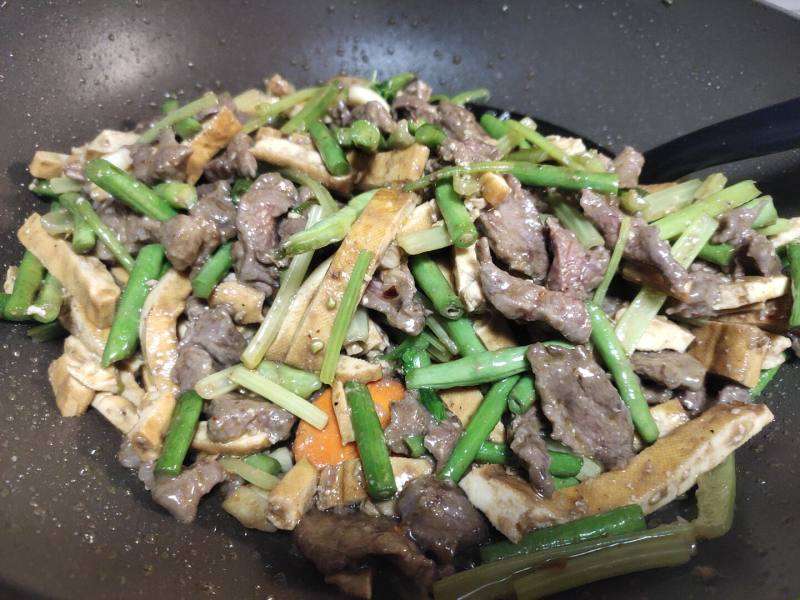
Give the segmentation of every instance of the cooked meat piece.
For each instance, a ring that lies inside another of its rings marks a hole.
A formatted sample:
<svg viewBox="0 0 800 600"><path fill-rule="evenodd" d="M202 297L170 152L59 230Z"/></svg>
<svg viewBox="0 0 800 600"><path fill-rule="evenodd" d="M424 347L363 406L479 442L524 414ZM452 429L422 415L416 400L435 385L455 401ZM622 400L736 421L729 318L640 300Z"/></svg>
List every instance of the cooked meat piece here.
<svg viewBox="0 0 800 600"><path fill-rule="evenodd" d="M297 192L293 184L276 173L260 175L239 202L236 222L240 240L234 245L233 252L236 272L240 281L258 287L271 295L278 284L278 274L274 255L279 243L278 228L278 219L286 214L297 201Z"/></svg>
<svg viewBox="0 0 800 600"><path fill-rule="evenodd" d="M139 216L123 205L118 202L108 202L100 204L95 202L95 209L104 224L111 228L128 251L135 255L142 246L157 241L160 223L148 217ZM95 253L99 259L107 263L115 261L114 257L99 239L95 249Z"/></svg>
<svg viewBox="0 0 800 600"><path fill-rule="evenodd" d="M719 228L711 240L715 243L728 243L737 247L743 244L752 233L752 226L755 221L767 202L761 202L757 206L749 207L744 206L724 214L719 217Z"/></svg>
<svg viewBox="0 0 800 600"><path fill-rule="evenodd" d="M525 274L539 281L545 277L548 267L548 259L543 229L532 193L523 189L517 178L506 178L512 191L498 207L482 213L479 218L479 222L490 242L492 249L499 258L508 265L510 270Z"/></svg>
<svg viewBox="0 0 800 600"><path fill-rule="evenodd" d="M438 422L434 419L431 419L428 429L423 441L425 448L433 455L437 462L437 468L441 468L447 460L463 432L463 428L458 418L452 414L448 414L447 418Z"/></svg>
<svg viewBox="0 0 800 600"><path fill-rule="evenodd" d="M694 263L689 270L689 278L690 284L688 297L685 302L678 302L666 309L667 315L677 315L688 318L693 318L713 316L717 314L713 307L720 297L720 286L730 279L718 271L701 263Z"/></svg>
<svg viewBox="0 0 800 600"><path fill-rule="evenodd" d="M257 163L255 158L250 152L253 142L250 136L241 131L231 140L226 149L221 155L213 159L205 166L204 175L208 181L213 181L230 179L236 176L248 178L254 178L257 173Z"/></svg>
<svg viewBox="0 0 800 600"><path fill-rule="evenodd" d="M227 396L212 400L209 408L208 431L209 439L215 442L225 442L238 438L247 433L265 432L271 445L288 438L297 419L292 414L278 406L266 401Z"/></svg>
<svg viewBox="0 0 800 600"><path fill-rule="evenodd" d="M376 101L371 101L356 107L351 112L352 120L364 120L368 121L377 127L382 132L386 134L390 134L398 127L390 114L382 104Z"/></svg>
<svg viewBox="0 0 800 600"><path fill-rule="evenodd" d="M413 120L424 119L431 123L438 123L438 114L437 107L430 104L430 98L432 93L431 86L420 80L416 80L407 86L397 94L392 103L392 108L398 115L405 116Z"/></svg>
<svg viewBox="0 0 800 600"><path fill-rule="evenodd" d="M548 218L546 223L549 232L552 260L547 277L546 286L552 290L562 292L577 298L583 299L600 284L607 268L610 253L604 248L600 247L588 250L583 247L572 232L562 227L556 218Z"/></svg>
<svg viewBox="0 0 800 600"><path fill-rule="evenodd" d="M613 159L614 172L618 175L620 188L629 188L638 186L638 179L644 164L644 156L631 147L627 146Z"/></svg>
<svg viewBox="0 0 800 600"><path fill-rule="evenodd" d="M740 254L735 257L737 263L744 266L745 271L750 271L748 263L752 263L754 272L763 275L779 275L782 271L782 267L781 262L776 253L774 245L766 236L753 232L740 250Z"/></svg>
<svg viewBox="0 0 800 600"><path fill-rule="evenodd" d="M734 263L745 272L755 270L758 274L767 275L779 274L782 270L780 260L777 256L773 244L764 236L755 232L751 227L767 202L764 201L753 207L741 207L720 217L720 227L712 240L716 243L727 243L733 245L738 250Z"/></svg>
<svg viewBox="0 0 800 600"><path fill-rule="evenodd" d="M448 136L437 148L440 157L445 161L454 163L458 165L465 165L473 162L499 160L503 156L495 145L476 138L469 138L462 141L450 136Z"/></svg>
<svg viewBox="0 0 800 600"><path fill-rule="evenodd" d="M753 399L748 388L739 384L731 383L723 386L717 394L716 399L717 403L751 403Z"/></svg>
<svg viewBox="0 0 800 600"><path fill-rule="evenodd" d="M343 99L338 99L330 108L327 113L327 115L330 119L332 124L336 127L346 127L351 124L353 119L352 114L347 104Z"/></svg>
<svg viewBox="0 0 800 600"><path fill-rule="evenodd" d="M206 350L211 357L219 364L224 367L231 366L237 362L247 343L244 337L239 331L233 321L226 307L219 306L208 310L189 323L185 334L181 342L181 346L195 345Z"/></svg>
<svg viewBox="0 0 800 600"><path fill-rule="evenodd" d="M632 217L629 236L623 253L626 259L657 270L672 290L685 292L689 284L689 277L686 270L671 256L671 248L667 240L662 240L656 227L647 224L642 218ZM604 197L586 189L582 194L580 204L589 219L593 221L601 231L608 247L613 247L617 240L618 233L623 214L617 207L612 205Z"/></svg>
<svg viewBox="0 0 800 600"><path fill-rule="evenodd" d="M463 491L452 481L441 481L433 475L427 475L413 480L407 484L400 494L397 501L397 510L402 524L408 528L412 538L425 553L433 556L439 564L451 564L457 553L464 549L479 544L488 537L488 527L484 518L471 503Z"/></svg>
<svg viewBox="0 0 800 600"><path fill-rule="evenodd" d="M541 321L560 332L569 340L578 343L586 343L591 333L591 324L583 301L561 292L549 290L530 281L515 277L501 270L492 263L488 243L484 238L478 241L477 251L481 266L481 283L484 293L492 305L507 318L515 320L534 321Z"/></svg>
<svg viewBox="0 0 800 600"><path fill-rule="evenodd" d="M636 373L650 380L670 389L676 389L680 387L696 390L703 388L706 370L700 362L689 354L667 350L657 352L635 352L632 356L632 363Z"/></svg>
<svg viewBox="0 0 800 600"><path fill-rule="evenodd" d="M389 518L368 516L362 512L336 513L321 512L313 508L305 514L294 531L294 541L302 555L314 563L318 570L324 574L331 574L360 567L365 561L374 556L385 556L407 576L427 588L437 575L435 563L426 557L408 536L404 529Z"/></svg>
<svg viewBox="0 0 800 600"><path fill-rule="evenodd" d="M410 335L418 335L423 329L428 312L418 298L414 279L407 265L403 263L391 269L382 269L374 275L362 298L361 304L365 307L384 314L389 325Z"/></svg>
<svg viewBox="0 0 800 600"><path fill-rule="evenodd" d="M536 388L540 396L542 409L553 426L552 438L561 441L580 454L592 457L611 469L623 468L633 454L633 427L628 410L608 376L592 358L590 352L585 347L563 348L536 343L529 348L527 356L534 372Z"/></svg>
<svg viewBox="0 0 800 600"><path fill-rule="evenodd" d="M675 397L680 401L682 405L690 415L695 416L705 410L709 404L709 400L705 388L694 390L684 388L678 390Z"/></svg>
<svg viewBox="0 0 800 600"><path fill-rule="evenodd" d="M438 148L439 155L444 160L461 165L479 161L499 160L503 156L494 143L477 121L473 113L463 107L446 102L441 102L438 107L438 111L440 123L448 136Z"/></svg>
<svg viewBox="0 0 800 600"><path fill-rule="evenodd" d="M549 471L550 458L541 433L541 425L535 409L531 408L523 414L514 417L509 427L510 443L511 449L526 468L531 485L546 497L550 497L554 490L553 484Z"/></svg>
<svg viewBox="0 0 800 600"><path fill-rule="evenodd" d="M173 372L173 377L177 382L182 392L193 389L196 383L203 378L215 372L215 362L209 353L201 347L191 344L183 347L179 350L178 357L175 364Z"/></svg>
<svg viewBox="0 0 800 600"><path fill-rule="evenodd" d="M651 405L663 404L673 398L673 391L669 389L654 385L647 385L646 383L642 383L642 388L643 394L648 404Z"/></svg>
<svg viewBox="0 0 800 600"><path fill-rule="evenodd" d="M178 143L171 129L167 128L160 135L156 145L134 145L131 150L131 155L135 177L146 184L150 185L158 181L171 180L183 181L186 177L186 164L192 151L189 147Z"/></svg>
<svg viewBox="0 0 800 600"><path fill-rule="evenodd" d="M307 219L305 215L297 212L289 212L285 218L280 223L278 227L278 232L279 244L283 244L290 236L306 228ZM301 188L301 191L307 188Z"/></svg>
<svg viewBox="0 0 800 600"><path fill-rule="evenodd" d="M429 412L418 402L418 393L414 390L407 390L403 399L392 403L390 421L384 432L385 441L390 450L395 454L408 455L409 451L404 440L411 436L424 435L427 431L433 419Z"/></svg>
<svg viewBox="0 0 800 600"><path fill-rule="evenodd" d="M165 248L167 258L177 270L183 270L200 265L221 244L235 236L234 219L237 211L230 199L229 186L224 182L219 182L198 187L198 201L190 210L188 215L180 214L165 222L161 223L159 237Z"/></svg>
<svg viewBox="0 0 800 600"><path fill-rule="evenodd" d="M151 491L153 500L166 509L179 521L185 523L191 522L196 516L200 499L225 479L225 470L213 459L201 459L191 467L183 470L181 474L176 477L160 477L156 479Z"/></svg>

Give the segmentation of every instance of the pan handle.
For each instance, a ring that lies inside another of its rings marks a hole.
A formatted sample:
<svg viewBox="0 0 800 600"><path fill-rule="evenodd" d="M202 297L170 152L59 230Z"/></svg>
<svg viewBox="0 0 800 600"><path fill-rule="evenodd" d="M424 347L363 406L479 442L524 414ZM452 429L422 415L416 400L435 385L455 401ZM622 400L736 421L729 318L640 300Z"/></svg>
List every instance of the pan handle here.
<svg viewBox="0 0 800 600"><path fill-rule="evenodd" d="M788 150L800 146L800 97L738 116L695 131L649 150L645 154L645 163L641 178L644 182L669 181L704 168Z"/></svg>

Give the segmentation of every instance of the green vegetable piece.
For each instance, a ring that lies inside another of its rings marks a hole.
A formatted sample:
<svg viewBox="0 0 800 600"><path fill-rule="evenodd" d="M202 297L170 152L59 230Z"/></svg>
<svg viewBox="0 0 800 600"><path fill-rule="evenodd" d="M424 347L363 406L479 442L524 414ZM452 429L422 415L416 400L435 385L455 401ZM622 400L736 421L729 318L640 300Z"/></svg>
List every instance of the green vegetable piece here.
<svg viewBox="0 0 800 600"><path fill-rule="evenodd" d="M511 460L513 455L509 447L505 444L493 442L486 440L480 445L475 457L476 462L496 464L505 464Z"/></svg>
<svg viewBox="0 0 800 600"><path fill-rule="evenodd" d="M340 176L347 175L350 170L350 165L341 147L335 137L331 134L329 130L320 120L309 122L307 127L315 146L316 146L328 171L335 176Z"/></svg>
<svg viewBox="0 0 800 600"><path fill-rule="evenodd" d="M618 269L628 239L631 226L631 218L625 214L622 218L618 232L618 237L613 250L603 278L601 282L595 291L593 298L595 304L601 305L606 295L612 281Z"/></svg>
<svg viewBox="0 0 800 600"><path fill-rule="evenodd" d="M417 458L423 456L425 453L425 449L422 435L413 436L407 437L404 441L409 450L410 456L413 458Z"/></svg>
<svg viewBox="0 0 800 600"><path fill-rule="evenodd" d="M28 310L34 301L37 292L41 286L44 273L44 269L41 263L31 252L26 250L17 271L14 283L13 290L6 301L3 313L4 318L8 320L21 321L30 320Z"/></svg>
<svg viewBox="0 0 800 600"><path fill-rule="evenodd" d="M411 346L404 350L400 355L400 363L406 378L413 370L432 365L429 356L425 349L415 346ZM437 421L441 421L445 419L447 415L447 410L443 401L435 390L428 388L419 389L419 401Z"/></svg>
<svg viewBox="0 0 800 600"><path fill-rule="evenodd" d="M161 132L165 129L175 124L195 115L200 112L215 106L218 102L216 96L212 93L208 93L200 98L170 112L141 135L138 140L138 144L149 144L156 140Z"/></svg>
<svg viewBox="0 0 800 600"><path fill-rule="evenodd" d="M65 194L60 197L60 202L66 206L73 215L77 214L90 228L116 259L119 264L130 273L134 265L134 260L115 232L110 229L100 218L94 210L88 200L76 194ZM78 218L74 219L77 223Z"/></svg>
<svg viewBox="0 0 800 600"><path fill-rule="evenodd" d="M166 221L178 214L157 194L150 188L136 179L131 175L102 158L98 158L87 163L85 170L86 177L101 188L137 212L144 215L160 221Z"/></svg>
<svg viewBox="0 0 800 600"><path fill-rule="evenodd" d="M462 200L455 191L451 183L442 182L436 185L436 203L455 246L461 248L465 248L474 244L478 237L477 229Z"/></svg>
<svg viewBox="0 0 800 600"><path fill-rule="evenodd" d="M244 178L237 178L234 182L231 188L231 196L233 204L238 204L243 195L248 191L255 181L250 179Z"/></svg>
<svg viewBox="0 0 800 600"><path fill-rule="evenodd" d="M242 128L243 132L249 134L266 125L274 118L284 112L288 111L298 104L305 102L319 92L319 88L312 87L303 89L288 95L273 103L264 103L257 108L257 115L245 123Z"/></svg>
<svg viewBox="0 0 800 600"><path fill-rule="evenodd" d="M491 351L478 352L444 364L437 364L413 370L406 379L407 388L416 389L426 387L438 389L473 386L490 383L522 373L528 370L528 365L526 357L528 346L521 346Z"/></svg>
<svg viewBox="0 0 800 600"><path fill-rule="evenodd" d="M508 402L509 410L515 414L523 414L529 410L535 401L536 395L533 376L526 374L521 376L518 382L510 392Z"/></svg>
<svg viewBox="0 0 800 600"><path fill-rule="evenodd" d="M442 129L429 123L425 123L416 129L413 135L416 141L421 144L431 147L437 147L445 140L446 135Z"/></svg>
<svg viewBox="0 0 800 600"><path fill-rule="evenodd" d="M163 182L152 189L157 194L173 208L179 210L187 210L193 207L197 202L197 192L195 186L184 182Z"/></svg>
<svg viewBox="0 0 800 600"><path fill-rule="evenodd" d="M265 454L258 453L246 457L242 460L246 463L271 475L278 476L282 471L281 464L274 458Z"/></svg>
<svg viewBox="0 0 800 600"><path fill-rule="evenodd" d="M393 76L388 79L373 85L373 89L386 99L389 103L393 100L396 94L416 79L416 74L409 72L404 72Z"/></svg>
<svg viewBox="0 0 800 600"><path fill-rule="evenodd" d="M178 137L185 140L194 136L202 129L201 123L191 116L173 123L173 128ZM168 114L180 108L179 102L175 99L171 98L164 101L161 107L162 113Z"/></svg>
<svg viewBox="0 0 800 600"><path fill-rule="evenodd" d="M382 140L381 134L378 128L370 122L362 119L353 122L348 129L350 141L350 144L362 151L371 153L377 151Z"/></svg>
<svg viewBox="0 0 800 600"><path fill-rule="evenodd" d="M420 288L431 301L436 312L447 319L459 319L463 314L464 308L460 300L447 281L436 263L430 256L421 254L410 257L409 264L416 282Z"/></svg>
<svg viewBox="0 0 800 600"><path fill-rule="evenodd" d="M730 453L725 460L714 468L700 475L697 480L697 488L696 497L698 509L697 517L692 523L697 539L713 539L727 534L732 527L735 507L736 485L736 473L734 453Z"/></svg>
<svg viewBox="0 0 800 600"><path fill-rule="evenodd" d="M35 320L41 323L49 323L57 319L60 313L63 301L63 292L61 283L51 274L47 273L37 295L34 303L28 310Z"/></svg>
<svg viewBox="0 0 800 600"><path fill-rule="evenodd" d="M582 457L569 452L552 450L548 450L550 460L549 471L552 476L562 478L573 478L580 473L584 462Z"/></svg>
<svg viewBox="0 0 800 600"><path fill-rule="evenodd" d="M162 451L155 468L155 473L174 477L179 474L197 428L204 400L192 389L183 393L180 397L173 413L169 428L166 435Z"/></svg>
<svg viewBox="0 0 800 600"><path fill-rule="evenodd" d="M45 323L29 328L27 334L32 340L38 343L41 343L66 337L69 333L61 324L58 320L49 323Z"/></svg>
<svg viewBox="0 0 800 600"><path fill-rule="evenodd" d="M208 299L216 286L225 276L230 270L233 264L232 253L232 242L227 242L220 247L202 266L192 281L192 286L193 294L199 298Z"/></svg>
<svg viewBox="0 0 800 600"><path fill-rule="evenodd" d="M308 128L309 124L322 118L336 99L339 93L339 89L337 84L331 84L318 89L317 93L310 99L306 103L304 107L293 117L282 126L280 130L282 134L289 134L298 131L304 131Z"/></svg>
<svg viewBox="0 0 800 600"><path fill-rule="evenodd" d="M471 320L465 317L461 317L453 320L446 319L442 321L442 325L450 337L454 342L461 356L466 356L480 352L487 351L485 346L475 331Z"/></svg>

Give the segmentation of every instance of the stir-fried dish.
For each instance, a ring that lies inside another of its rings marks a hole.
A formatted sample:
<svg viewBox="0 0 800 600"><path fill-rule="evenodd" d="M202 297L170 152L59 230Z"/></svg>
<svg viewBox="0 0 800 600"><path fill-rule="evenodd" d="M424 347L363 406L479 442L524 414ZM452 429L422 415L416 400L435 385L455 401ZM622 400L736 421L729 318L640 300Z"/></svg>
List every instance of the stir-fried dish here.
<svg viewBox="0 0 800 600"><path fill-rule="evenodd" d="M6 320L39 322L28 331L37 342L63 338L63 353L47 369L57 405L65 418L96 409L124 435L119 460L134 470L157 504L185 523L194 520L202 498L219 484L225 510L247 527L267 532L292 531L294 546L334 585L355 597L370 598L386 566L436 598L535 598L614 575L688 562L698 541L723 535L732 525L735 490L734 452L774 418L758 397L784 361L800 319L800 219L784 219L751 180L731 183L719 172L700 179L640 186L641 155L628 146L612 159L572 138L541 135L534 121L485 112L479 119L463 105L488 94L482 89L447 98L408 72L380 82L345 76L299 91L279 75L236 96L209 93L186 104L168 98L160 115L130 131L106 130L69 153L37 151L29 167L40 203L17 231L25 252L18 266L8 268L0 310ZM696 519L646 518L695 488Z"/></svg>

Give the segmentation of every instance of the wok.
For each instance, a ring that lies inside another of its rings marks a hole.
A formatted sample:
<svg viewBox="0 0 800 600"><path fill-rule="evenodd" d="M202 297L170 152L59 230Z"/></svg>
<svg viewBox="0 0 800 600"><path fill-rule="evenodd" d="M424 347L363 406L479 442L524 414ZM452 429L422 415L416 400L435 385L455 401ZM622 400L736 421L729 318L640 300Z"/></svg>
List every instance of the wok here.
<svg viewBox="0 0 800 600"><path fill-rule="evenodd" d="M103 127L121 128L154 113L164 92L180 92L189 99L207 88L236 90L259 84L263 77L279 70L294 81L305 85L339 72L386 75L412 69L445 93L482 86L493 89L492 104L540 116L617 149L625 142L646 149L692 129L797 95L800 58L800 23L779 12L743 0L605 1L439 3L427 1L384 2L345 0L274 2L120 2L44 3L0 2L0 164L4 171L0 183L0 258L4 266L18 261L22 253L14 234L24 215L40 204L25 190L27 162L36 147L63 150L88 140ZM82 418L61 420L46 381L46 366L59 352L59 344L35 345L24 335L25 327L3 324L0 363L0 595L19 598L198 597L309 599L335 596L310 565L293 553L287 535L246 531L219 509L219 498L207 500L195 524L182 526L153 504L135 477L115 461L120 436L93 411ZM722 539L701 544L699 554L688 566L619 578L573 592L574 597L657 598L789 598L800 594L800 536L798 470L798 369L787 367L763 397L776 413L776 424L737 454L739 492L734 532ZM800 174L800 155L793 152L739 164L727 171L734 177L756 177L765 193L773 194L782 213L795 214ZM708 583L692 572L699 566L711 566L719 574Z"/></svg>

